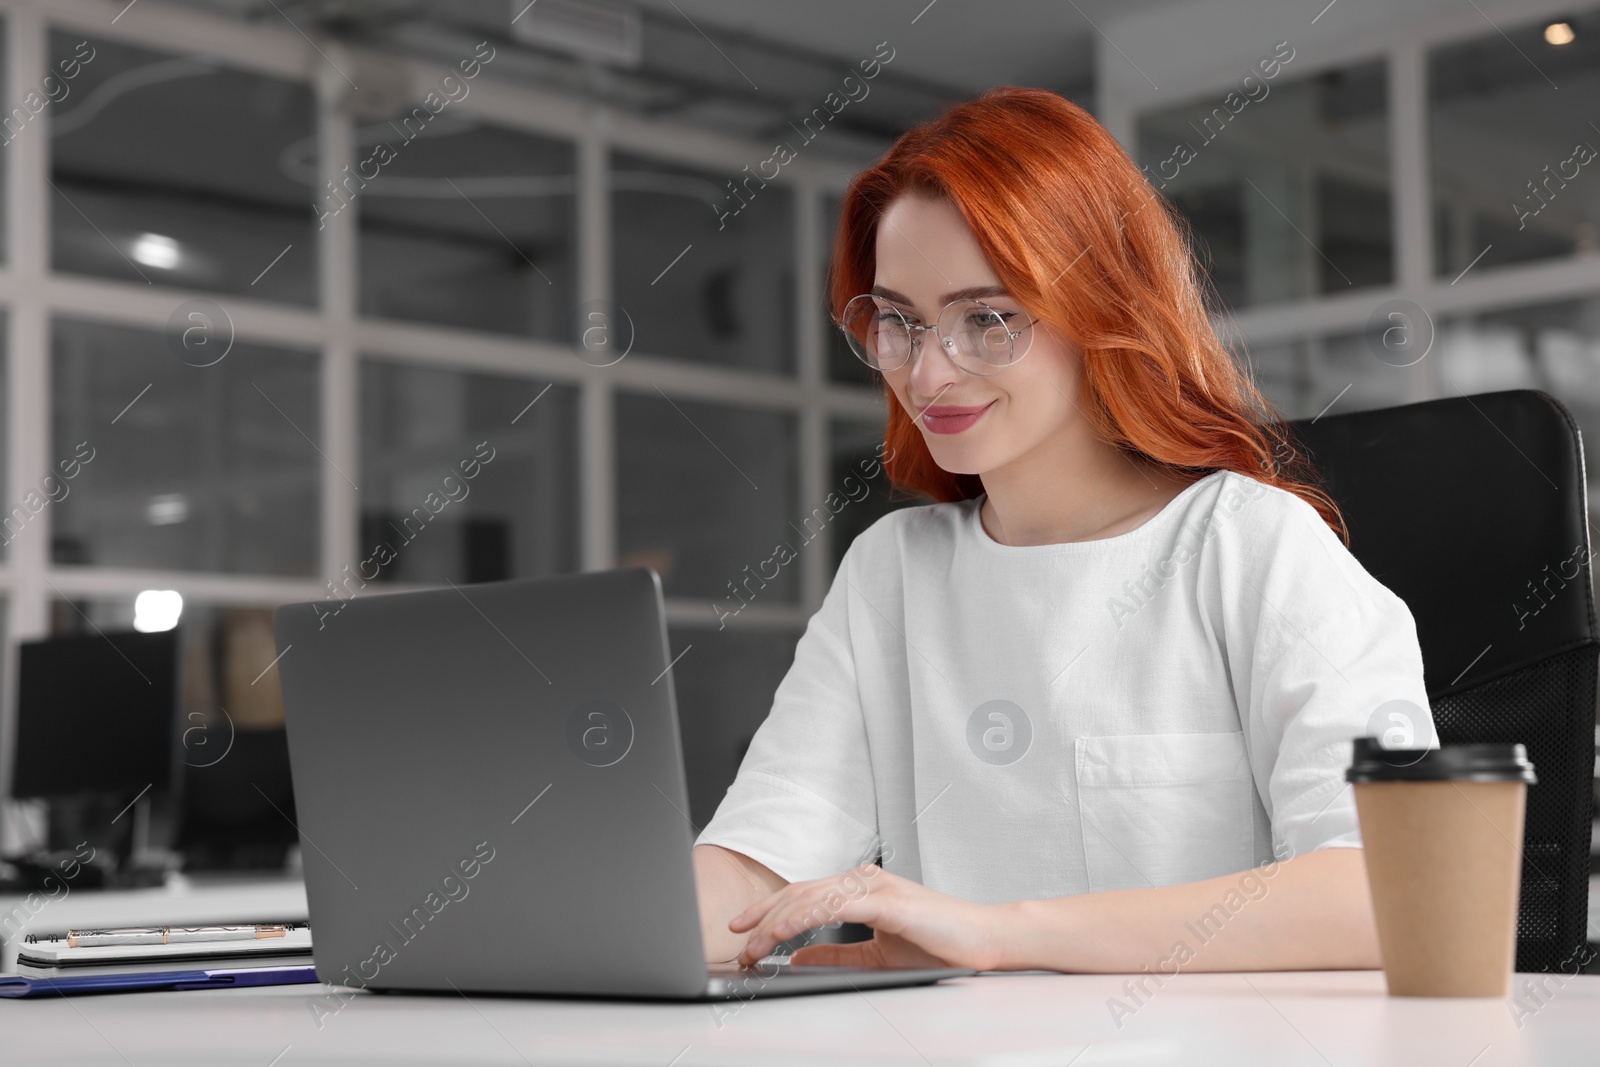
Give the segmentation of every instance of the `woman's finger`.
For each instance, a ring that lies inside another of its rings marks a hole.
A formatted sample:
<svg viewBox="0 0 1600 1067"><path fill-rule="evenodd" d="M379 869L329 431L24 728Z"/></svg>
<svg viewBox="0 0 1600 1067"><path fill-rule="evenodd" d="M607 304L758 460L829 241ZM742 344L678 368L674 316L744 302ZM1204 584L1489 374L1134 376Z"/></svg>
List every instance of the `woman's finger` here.
<svg viewBox="0 0 1600 1067"><path fill-rule="evenodd" d="M753 928L780 906L789 906L793 900L827 899L833 893L846 900L865 897L870 888L869 878L884 873L874 865L867 865L870 869L856 868L833 877L794 883L762 899L732 918L729 923L729 929L734 932L742 932Z"/></svg>
<svg viewBox="0 0 1600 1067"><path fill-rule="evenodd" d="M817 926L826 925L833 920L821 909L815 906L807 907L807 900L801 898L788 905L771 910L752 931L740 956L741 963L752 963L768 954L777 945Z"/></svg>
<svg viewBox="0 0 1600 1067"><path fill-rule="evenodd" d="M760 959L778 944L811 929L841 921L875 925L882 917L885 905L883 898L859 889L857 896L848 896L841 892L834 878L815 882L797 884L780 891L777 898L754 925L740 958L743 964Z"/></svg>
<svg viewBox="0 0 1600 1067"><path fill-rule="evenodd" d="M822 906L815 889L808 895L796 895L770 909L751 931L740 957L742 963L752 963L769 953L777 944L795 937L809 929L835 921Z"/></svg>

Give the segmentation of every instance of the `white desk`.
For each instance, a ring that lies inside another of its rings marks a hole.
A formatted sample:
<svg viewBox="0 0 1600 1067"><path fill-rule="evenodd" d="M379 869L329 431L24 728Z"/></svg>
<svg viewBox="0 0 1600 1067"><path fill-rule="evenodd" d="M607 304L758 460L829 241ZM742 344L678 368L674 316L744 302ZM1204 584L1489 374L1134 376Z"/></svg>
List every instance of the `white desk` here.
<svg viewBox="0 0 1600 1067"><path fill-rule="evenodd" d="M1600 975L1566 978L1518 1025L1508 1000L1389 998L1380 971L1251 973L1171 976L1119 1029L1107 1006L1108 997L1125 997L1126 975L991 974L925 988L832 994L746 1002L720 1026L707 1005L359 993L319 1029L310 1004L329 990L322 986L0 1001L0 1059L7 1063L101 1064L193 1063L283 1067L340 1063L626 1064L641 1067L787 1067L802 1064L992 1065L999 1067L1085 1067L1105 1063L1297 1067L1489 1067L1595 1063L1600 1053Z"/></svg>
<svg viewBox="0 0 1600 1067"><path fill-rule="evenodd" d="M161 887L125 890L73 889L52 901L41 892L34 899L44 903L36 910L28 909L25 896L0 895L0 973L14 972L18 943L28 932L57 932L71 928L172 924L185 925L266 920L306 921L308 909L304 885L298 878L252 879L195 876Z"/></svg>
<svg viewBox="0 0 1600 1067"><path fill-rule="evenodd" d="M254 990L131 994L38 1001L0 1001L0 1063L127 1064L185 1062L273 1067L341 1063L627 1064L645 1067L881 1063L1062 1067L1112 1063L1434 1067L1595 1063L1600 1060L1600 976L1516 976L1517 984L1544 981L1536 998L1517 989L1519 1000L1419 1000L1386 997L1381 971L1178 975L1137 1005L1123 987L1129 975L986 975L929 988L826 995L724 1005L722 1026L707 1005L358 994L319 1027L313 1003L335 1008L328 986L298 986ZM79 892L42 910L36 926L223 921L245 913L303 917L306 899L300 882L283 881L108 893ZM1118 1027L1107 1002L1115 996L1138 1010ZM1590 908L1600 924L1600 879L1594 880Z"/></svg>

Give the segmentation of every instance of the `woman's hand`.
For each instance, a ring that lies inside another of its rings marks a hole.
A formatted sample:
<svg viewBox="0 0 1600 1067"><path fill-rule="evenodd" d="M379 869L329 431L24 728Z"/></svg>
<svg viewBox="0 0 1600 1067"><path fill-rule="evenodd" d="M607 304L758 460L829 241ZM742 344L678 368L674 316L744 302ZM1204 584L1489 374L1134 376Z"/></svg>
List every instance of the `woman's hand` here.
<svg viewBox="0 0 1600 1067"><path fill-rule="evenodd" d="M874 928L874 939L853 944L808 946L794 952L794 963L891 967L969 967L980 970L999 969L1012 912L1003 905L983 905L948 896L868 863L833 877L789 884L732 918L728 929L751 934L737 961L744 966L754 965L777 945L810 929L838 921L862 923Z"/></svg>

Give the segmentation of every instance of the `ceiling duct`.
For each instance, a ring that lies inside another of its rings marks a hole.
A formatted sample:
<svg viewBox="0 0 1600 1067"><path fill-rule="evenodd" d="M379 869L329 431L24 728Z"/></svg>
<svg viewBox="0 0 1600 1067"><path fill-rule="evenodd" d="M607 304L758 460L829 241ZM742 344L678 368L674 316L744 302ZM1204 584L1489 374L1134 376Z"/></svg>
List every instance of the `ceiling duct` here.
<svg viewBox="0 0 1600 1067"><path fill-rule="evenodd" d="M617 5L568 0L509 0L512 38L520 42L569 54L577 58L633 69L639 68L643 60L643 20L638 10Z"/></svg>
<svg viewBox="0 0 1600 1067"><path fill-rule="evenodd" d="M326 52L330 40L349 46L451 66L487 39L499 50L487 78L550 93L600 103L647 119L674 122L764 144L794 136L794 123L813 113L873 49L869 40L845 55L827 54L781 39L781 25L764 35L689 19L681 12L610 0L166 0L171 3L308 35ZM940 113L968 91L888 65L871 81L869 97L853 103L827 124L828 133L807 151L860 163L872 160L910 125ZM348 105L359 115L377 112L406 88L381 67L374 72L372 94L354 94Z"/></svg>

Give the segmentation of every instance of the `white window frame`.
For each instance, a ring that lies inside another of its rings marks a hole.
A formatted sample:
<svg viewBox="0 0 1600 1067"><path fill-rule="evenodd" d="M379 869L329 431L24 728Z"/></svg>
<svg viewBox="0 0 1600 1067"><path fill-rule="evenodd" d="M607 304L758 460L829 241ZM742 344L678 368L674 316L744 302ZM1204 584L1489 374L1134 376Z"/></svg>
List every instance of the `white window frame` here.
<svg viewBox="0 0 1600 1067"><path fill-rule="evenodd" d="M1251 349L1318 336L1363 332L1373 308L1390 299L1410 300L1435 320L1455 314L1491 311L1593 296L1600 284L1600 256L1472 268L1458 279L1434 276L1432 221L1433 194L1427 107L1426 55L1437 46L1494 34L1494 28L1595 7L1589 0L1516 0L1512 3L1478 3L1442 16L1407 19L1403 4L1380 13L1366 8L1354 16L1359 30L1294 66L1293 79L1377 59L1387 60L1392 219L1396 275L1392 284L1238 309L1215 324L1227 340L1241 339ZM1136 160L1138 155L1136 131L1138 116L1199 98L1219 97L1235 86L1252 59L1242 54L1217 54L1191 71L1162 71L1159 89L1130 76L1099 77L1099 118ZM1447 396L1437 376L1437 360L1424 360L1407 380L1413 395L1395 398L1398 404ZM1316 6L1302 19L1279 7L1282 18L1263 25L1261 34L1298 32L1291 42L1301 47L1319 31L1308 24ZM1102 36L1098 59L1102 66L1129 62ZM1250 43L1263 55L1271 50L1266 37ZM1117 26L1106 26L1110 39L1118 39Z"/></svg>
<svg viewBox="0 0 1600 1067"><path fill-rule="evenodd" d="M590 367L571 346L361 317L357 311L358 201L329 219L319 238L319 305L300 307L214 293L53 273L49 270L51 218L60 201L49 185L48 140L38 129L26 129L6 149L6 257L0 268L0 308L6 316L6 506L51 469L50 321L65 316L161 330L180 301L208 298L227 308L239 340L311 348L320 355L320 445L331 464L348 471L359 467L358 363L364 354L417 365L562 381L577 387L580 569L595 570L617 565L614 392L620 388L792 413L799 421L799 495L785 504L802 516L828 495L830 421L848 420L882 425L885 411L873 388L829 381L820 308L826 249L822 234L824 198L842 194L855 168L802 152L775 179L795 195L794 294L798 325L796 374L783 376L698 365L635 351L612 367ZM310 41L291 25L244 24L149 0L111 19L121 5L87 0L0 0L5 29L6 100L19 102L46 74L48 33L55 28L163 51L208 53L237 68L309 83L315 91L320 180L332 182L349 159L349 118L334 107L329 55L362 56L325 40ZM318 458L322 518L318 533L319 579L58 565L50 561L50 507L11 544L0 569L6 621L4 698L0 705L0 739L11 752L18 642L47 635L50 603L59 593L70 597L127 596L149 588L171 588L195 602L269 606L328 595L324 583L358 558L359 500L353 487ZM577 148L577 301L611 298L610 206L606 182L607 155L614 148L726 173L730 181L771 153L770 147L498 82L487 73L455 108L500 126L568 140ZM752 603L727 626L798 633L819 606L831 578L831 529L826 528L799 559L800 597L796 604ZM667 619L677 626L704 627L719 622L710 600L669 597ZM406 69L413 85L436 84L449 67L382 56ZM0 766L0 797L10 778Z"/></svg>

